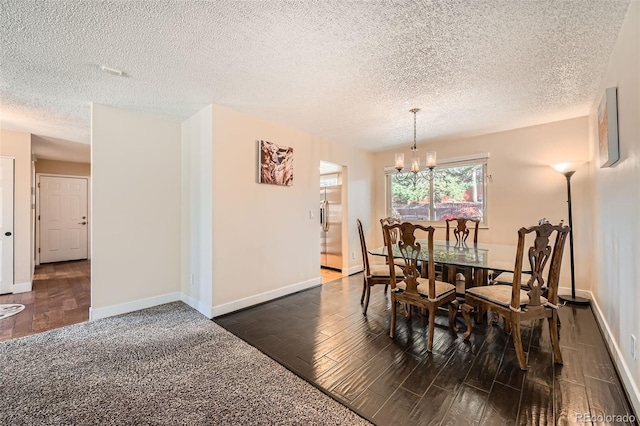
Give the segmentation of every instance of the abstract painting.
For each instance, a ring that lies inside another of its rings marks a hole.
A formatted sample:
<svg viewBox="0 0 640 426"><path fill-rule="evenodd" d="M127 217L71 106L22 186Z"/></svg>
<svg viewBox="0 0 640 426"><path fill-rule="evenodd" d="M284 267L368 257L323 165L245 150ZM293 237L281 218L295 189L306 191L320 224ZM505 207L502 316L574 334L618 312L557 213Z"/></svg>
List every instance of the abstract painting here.
<svg viewBox="0 0 640 426"><path fill-rule="evenodd" d="M599 148L600 168L609 167L619 160L618 130L617 113L617 87L606 89L598 108L598 128Z"/></svg>
<svg viewBox="0 0 640 426"><path fill-rule="evenodd" d="M261 183L287 186L291 186L293 182L293 148L277 145L271 142L260 140L258 143L259 159L258 182Z"/></svg>

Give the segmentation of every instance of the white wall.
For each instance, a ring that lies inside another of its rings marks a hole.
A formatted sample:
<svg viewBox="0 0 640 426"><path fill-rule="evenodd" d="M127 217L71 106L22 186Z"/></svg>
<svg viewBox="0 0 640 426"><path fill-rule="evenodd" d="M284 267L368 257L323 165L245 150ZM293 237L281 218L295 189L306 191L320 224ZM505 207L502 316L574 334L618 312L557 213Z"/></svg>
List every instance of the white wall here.
<svg viewBox="0 0 640 426"><path fill-rule="evenodd" d="M372 186L371 182L372 156L361 151L339 146L332 142L295 129L263 120L215 104L213 109L213 299L215 316L224 313L319 284L319 224L317 215L319 206L319 162L324 160L347 166L348 174L346 186L349 192L347 244L349 251L357 249L358 256L346 265L350 268L361 264L355 221L356 215L366 215L368 221L371 217ZM261 139L294 148L294 172L293 186L285 187L257 183L257 142ZM315 218L310 220L309 211L315 213Z"/></svg>
<svg viewBox="0 0 640 426"><path fill-rule="evenodd" d="M180 298L181 233L181 131L180 124L147 115L94 104L92 108L92 231L92 255L91 318L97 318L155 305Z"/></svg>
<svg viewBox="0 0 640 426"><path fill-rule="evenodd" d="M640 412L640 203L640 2L632 2L596 97L590 117L590 145L592 150L591 179L593 195L594 229L595 243L593 247L595 270L592 280L593 293L596 307L599 311L613 354L638 415ZM618 86L618 113L620 160L610 168L599 168L597 129L597 108L605 88ZM638 356L635 361L631 356L631 334L637 337L636 349Z"/></svg>
<svg viewBox="0 0 640 426"><path fill-rule="evenodd" d="M439 160L489 152L488 172L493 178L487 185L487 210L488 228L479 230L479 241L483 242L515 245L517 241L517 230L523 226L535 225L542 216L555 223L561 220L568 224L566 178L548 165L574 160L587 160L589 156L587 117L573 119L457 140L446 140L430 142L419 146L419 153L423 156L429 151L436 151ZM385 167L394 165L394 149L376 154L375 162L376 200L376 218L387 217L385 206L386 184L384 174ZM588 168L583 166L572 178L573 212L574 228L581 223L583 214L589 215L589 203L584 195ZM589 251L580 247L582 238L589 237L575 232L576 274L576 288L590 290ZM560 287L570 287L569 249L566 245ZM436 238L445 239L444 229L437 229ZM382 245L382 237L380 231L376 235L378 245ZM409 158L410 140L406 145L405 158Z"/></svg>
<svg viewBox="0 0 640 426"><path fill-rule="evenodd" d="M212 184L213 105L209 105L182 123L182 292L185 297L185 301L206 316L211 317L213 304L212 293L212 266L213 262L212 249L213 244L212 223Z"/></svg>
<svg viewBox="0 0 640 426"><path fill-rule="evenodd" d="M14 233L14 292L23 292L31 290L33 267L32 222L31 195L32 179L31 144L31 134L0 129L0 155L14 158Z"/></svg>

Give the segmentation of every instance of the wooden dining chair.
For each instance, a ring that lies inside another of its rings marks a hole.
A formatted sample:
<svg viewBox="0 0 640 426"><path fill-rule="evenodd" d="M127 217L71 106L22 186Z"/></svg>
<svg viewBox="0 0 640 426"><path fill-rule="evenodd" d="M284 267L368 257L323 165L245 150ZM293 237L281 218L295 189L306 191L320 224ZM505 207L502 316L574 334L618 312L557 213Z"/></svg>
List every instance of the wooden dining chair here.
<svg viewBox="0 0 640 426"><path fill-rule="evenodd" d="M465 245L470 234L471 230L467 224L474 224L473 229L473 242L474 244L478 242L478 232L480 220L476 219L460 218L445 219L446 227L446 240L447 242L451 241L451 234L452 232L457 245ZM450 282L455 283L457 273L463 274L465 278L465 286L468 287L466 284L471 282L473 273L472 268L468 267L452 268L454 267L447 267L443 272L443 279L447 279ZM455 221L455 227L452 226Z"/></svg>
<svg viewBox="0 0 640 426"><path fill-rule="evenodd" d="M446 227L446 241L450 241L451 230L453 230L453 234L457 243L466 243L467 239L470 234L470 229L467 225L468 221L474 224L473 231L473 243L478 243L478 232L480 219L458 218L445 219ZM455 228L451 227L451 222L456 221Z"/></svg>
<svg viewBox="0 0 640 426"><path fill-rule="evenodd" d="M388 264L370 264L361 220L357 219L356 221L360 240L364 269L363 288L361 298L361 305L363 305L363 315L366 315L370 298L371 288L372 286L380 284L385 285L385 293L392 281ZM396 266L393 280L401 280L403 275L402 270Z"/></svg>
<svg viewBox="0 0 640 426"><path fill-rule="evenodd" d="M515 349L520 369L527 369L521 338L520 324L522 321L547 318L555 362L562 365L562 355L560 350L557 308L558 302L558 284L564 247L570 228L565 226L547 223L540 225L518 230L518 243L512 285L499 284L468 289L465 295L465 302L462 306L462 313L467 325L464 336L467 340L472 332L471 310L480 308L489 309L504 317L506 323L510 324ZM522 274L525 245L531 244L526 253L532 272L526 283L528 291L523 290L522 278L528 276ZM547 281L544 280L543 273L549 261ZM547 298L542 295L545 284L547 288Z"/></svg>
<svg viewBox="0 0 640 426"><path fill-rule="evenodd" d="M395 338L396 312L398 303L404 304L409 311L413 305L426 310L429 316L428 344L427 348L430 353L432 349L435 326L435 314L437 309L442 306L448 306L450 328L454 334L457 330L455 326L455 318L458 306L456 299L455 286L435 279L433 240L434 230L433 226L425 227L421 225L405 222L401 224L384 225L383 230L389 258L392 258L399 253L404 261L404 280L396 281L397 277L394 264L388 265L391 278L391 304L390 337ZM428 272L428 278L422 278L418 270L418 262L420 257L424 258L423 247L416 239L417 230L427 232ZM391 233L398 228L400 239L395 246L391 244Z"/></svg>
<svg viewBox="0 0 640 426"><path fill-rule="evenodd" d="M386 225L400 224L401 221L393 217L388 217L380 219L381 226L383 227ZM399 235L399 230L395 227L390 233L391 241L392 245L396 245L400 238ZM401 259L394 258L394 263L402 268L404 265L404 261ZM383 232L383 240L386 247L386 242L385 238L386 238L384 231ZM388 257L384 259L386 259L386 263L388 263Z"/></svg>

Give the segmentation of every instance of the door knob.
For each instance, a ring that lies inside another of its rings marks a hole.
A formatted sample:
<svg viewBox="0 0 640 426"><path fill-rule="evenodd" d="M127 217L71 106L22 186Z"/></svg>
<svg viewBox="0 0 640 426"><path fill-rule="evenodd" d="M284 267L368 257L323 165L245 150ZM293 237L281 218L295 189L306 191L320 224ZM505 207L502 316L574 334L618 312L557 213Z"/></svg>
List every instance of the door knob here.
<svg viewBox="0 0 640 426"><path fill-rule="evenodd" d="M10 236L13 234L10 232L5 232L5 236Z"/></svg>
<svg viewBox="0 0 640 426"><path fill-rule="evenodd" d="M81 222L79 223L78 224L86 225L88 223L86 222Z"/></svg>

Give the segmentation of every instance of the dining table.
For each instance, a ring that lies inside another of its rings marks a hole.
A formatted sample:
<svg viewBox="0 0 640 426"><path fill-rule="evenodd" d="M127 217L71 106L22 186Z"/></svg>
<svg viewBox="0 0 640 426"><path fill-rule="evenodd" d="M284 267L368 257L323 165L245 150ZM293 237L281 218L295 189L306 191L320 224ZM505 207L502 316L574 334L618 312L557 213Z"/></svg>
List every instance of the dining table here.
<svg viewBox="0 0 640 426"><path fill-rule="evenodd" d="M448 271L455 271L457 267L473 269L472 275L465 280L465 288L488 284L490 274L500 272L514 272L517 249L517 245L510 245L487 243L471 243L450 241L434 240L433 244L434 250L434 262L448 267ZM427 239L418 239L422 247L417 259L425 264L429 259ZM370 255L387 257L387 247L383 246L368 250ZM403 259L397 244L393 248L393 258ZM521 269L523 273L531 272L531 267L524 261ZM455 284L455 272L442 279ZM423 268L423 273L426 273L426 268Z"/></svg>

